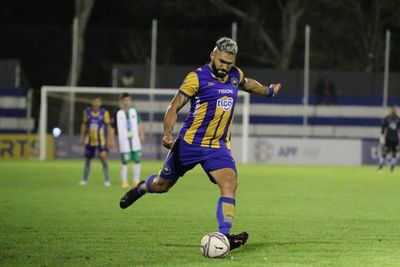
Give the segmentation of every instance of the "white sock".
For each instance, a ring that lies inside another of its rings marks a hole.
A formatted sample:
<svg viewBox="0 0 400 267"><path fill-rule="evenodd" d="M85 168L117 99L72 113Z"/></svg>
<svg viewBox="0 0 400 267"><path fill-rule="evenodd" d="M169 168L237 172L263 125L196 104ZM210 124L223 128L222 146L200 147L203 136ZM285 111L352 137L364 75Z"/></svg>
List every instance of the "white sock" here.
<svg viewBox="0 0 400 267"><path fill-rule="evenodd" d="M396 157L392 157L391 160L390 164L392 165L390 166L395 166L397 162L397 158Z"/></svg>
<svg viewBox="0 0 400 267"><path fill-rule="evenodd" d="M122 183L127 182L127 165L125 164L121 164L120 173L121 177L121 181Z"/></svg>
<svg viewBox="0 0 400 267"><path fill-rule="evenodd" d="M140 178L141 172L141 164L139 163L134 163L133 166L133 178L134 176L133 181L136 183L138 183Z"/></svg>

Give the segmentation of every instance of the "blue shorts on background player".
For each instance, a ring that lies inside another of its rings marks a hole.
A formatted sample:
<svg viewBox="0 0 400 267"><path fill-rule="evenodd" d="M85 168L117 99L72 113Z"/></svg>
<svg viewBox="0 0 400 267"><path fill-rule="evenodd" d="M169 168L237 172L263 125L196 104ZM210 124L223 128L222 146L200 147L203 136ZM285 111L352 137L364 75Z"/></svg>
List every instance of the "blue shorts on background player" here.
<svg viewBox="0 0 400 267"><path fill-rule="evenodd" d="M163 145L171 149L160 172L156 175L152 175L125 194L120 201L120 207L124 209L128 207L146 193L163 193L168 191L176 182L183 175L199 163L211 181L219 186L221 195L217 202L216 214L219 232L226 235L230 243L231 250L246 244L248 237L248 233L244 232L235 235L230 233L235 212L236 204L237 170L231 154L231 133L234 110L239 90L269 97L275 96L282 86L278 83L265 86L250 78L245 78L243 72L234 65L238 48L236 42L229 38L223 37L218 40L210 56L210 63L203 66L189 73L184 80L178 92L171 101L164 118L164 130ZM172 131L177 119L177 113L190 100L191 108L178 137L174 139Z"/></svg>

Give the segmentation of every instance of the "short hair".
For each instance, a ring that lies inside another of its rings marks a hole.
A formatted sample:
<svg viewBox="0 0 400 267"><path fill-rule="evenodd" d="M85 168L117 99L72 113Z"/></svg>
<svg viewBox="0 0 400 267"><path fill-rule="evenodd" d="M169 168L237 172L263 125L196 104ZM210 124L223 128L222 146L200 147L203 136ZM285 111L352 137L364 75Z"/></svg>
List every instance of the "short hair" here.
<svg viewBox="0 0 400 267"><path fill-rule="evenodd" d="M121 100L127 97L131 97L130 94L129 94L125 92L120 95L120 100Z"/></svg>
<svg viewBox="0 0 400 267"><path fill-rule="evenodd" d="M223 38L218 39L216 43L216 48L221 51L231 54L236 56L236 55L238 51L238 47L236 42L230 38L226 37L221 37Z"/></svg>

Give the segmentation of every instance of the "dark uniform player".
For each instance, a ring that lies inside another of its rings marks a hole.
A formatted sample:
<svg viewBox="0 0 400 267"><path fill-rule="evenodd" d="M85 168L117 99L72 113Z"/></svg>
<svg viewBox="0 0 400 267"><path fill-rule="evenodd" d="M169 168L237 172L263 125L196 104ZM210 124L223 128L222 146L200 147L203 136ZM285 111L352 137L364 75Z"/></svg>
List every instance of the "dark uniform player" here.
<svg viewBox="0 0 400 267"><path fill-rule="evenodd" d="M397 148L399 144L400 119L396 113L396 107L392 106L390 109L390 114L384 118L382 126L380 142L382 147L382 154L379 160L379 166L378 170L381 170L384 164L387 154L391 153L392 156L390 162L390 168L392 172L396 164L397 154Z"/></svg>
<svg viewBox="0 0 400 267"><path fill-rule="evenodd" d="M237 51L237 43L225 37L218 40L215 47L210 56L211 62L188 74L178 92L173 99L164 117L164 132L163 145L171 149L159 174L149 176L146 181L140 182L138 186L126 193L120 201L120 208L126 208L146 193L160 193L167 192L176 182L183 175L199 163L213 183L218 184L221 194L217 204L217 219L220 232L226 235L230 242L231 250L241 246L246 243L248 236L246 232L231 236L230 231L235 211L235 198L237 183L237 175L235 163L230 150L231 133L234 109L239 89L256 94L271 97L278 93L281 88L281 84L272 84L268 87L262 85L253 79L245 78L242 71L234 65ZM177 140L173 138L172 131L177 119L177 113L190 99L191 109Z"/></svg>

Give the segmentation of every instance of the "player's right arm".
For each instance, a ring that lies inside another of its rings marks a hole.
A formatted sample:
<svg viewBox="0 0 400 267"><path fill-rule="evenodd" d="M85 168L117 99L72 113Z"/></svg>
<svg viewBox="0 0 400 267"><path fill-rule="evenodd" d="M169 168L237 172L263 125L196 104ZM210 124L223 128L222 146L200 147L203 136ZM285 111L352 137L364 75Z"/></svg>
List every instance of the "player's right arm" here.
<svg viewBox="0 0 400 267"><path fill-rule="evenodd" d="M388 125L387 118L385 117L383 121L381 131L381 133L383 136Z"/></svg>
<svg viewBox="0 0 400 267"><path fill-rule="evenodd" d="M169 149L172 148L174 140L172 133L174 125L176 124L177 118L177 114L182 107L189 101L189 99L197 94L199 87L198 75L194 72L190 72L186 77L183 82L178 92L174 97L171 102L165 114L164 119L164 136L162 141L164 146Z"/></svg>
<svg viewBox="0 0 400 267"><path fill-rule="evenodd" d="M110 148L114 148L115 146L115 133L114 129L112 125L110 113L107 111L105 111L104 117L103 119L105 124L107 128L107 132L106 141L108 147Z"/></svg>
<svg viewBox="0 0 400 267"><path fill-rule="evenodd" d="M164 136L162 141L164 146L169 149L172 148L174 142L172 133L174 125L176 124L177 119L177 115L180 109L189 101L188 97L178 92L174 97L169 106L165 114L164 119Z"/></svg>
<svg viewBox="0 0 400 267"><path fill-rule="evenodd" d="M381 145L385 145L385 132L388 125L386 116L383 121L381 131L381 135L379 139L379 141Z"/></svg>
<svg viewBox="0 0 400 267"><path fill-rule="evenodd" d="M85 111L84 110L83 117L80 130L80 144L83 145L84 143L85 136L87 128L87 116Z"/></svg>

